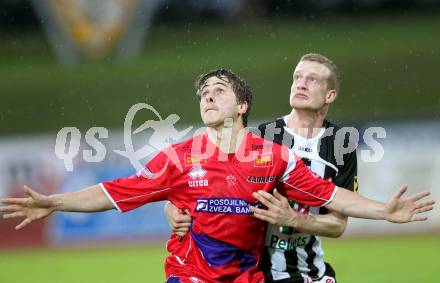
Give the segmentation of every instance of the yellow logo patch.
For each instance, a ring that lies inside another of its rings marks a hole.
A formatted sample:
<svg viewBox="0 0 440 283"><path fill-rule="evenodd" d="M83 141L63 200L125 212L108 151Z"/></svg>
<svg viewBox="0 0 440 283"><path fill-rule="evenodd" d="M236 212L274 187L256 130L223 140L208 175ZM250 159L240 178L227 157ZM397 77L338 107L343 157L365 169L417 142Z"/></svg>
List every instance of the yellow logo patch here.
<svg viewBox="0 0 440 283"><path fill-rule="evenodd" d="M273 166L273 162L272 153L268 153L264 154L260 154L256 155L254 162L254 166L257 167L269 167Z"/></svg>
<svg viewBox="0 0 440 283"><path fill-rule="evenodd" d="M185 166L192 166L198 164L198 165L202 164L206 164L206 159L204 155L195 155L185 154Z"/></svg>

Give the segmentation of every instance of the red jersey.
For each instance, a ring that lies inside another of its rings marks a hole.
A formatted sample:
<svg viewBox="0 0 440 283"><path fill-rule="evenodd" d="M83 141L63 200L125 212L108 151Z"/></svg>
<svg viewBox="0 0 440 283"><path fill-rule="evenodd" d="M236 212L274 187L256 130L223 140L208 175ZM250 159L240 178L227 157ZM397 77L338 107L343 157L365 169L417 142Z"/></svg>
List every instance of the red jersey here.
<svg viewBox="0 0 440 283"><path fill-rule="evenodd" d="M261 205L252 197L252 193L261 190L271 192L275 187L289 198L305 205L314 206L323 206L330 202L336 191L335 185L315 175L286 147L273 143L247 132L241 146L235 155L221 152L208 138L206 133L171 146L161 152L148 162L144 169L133 176L102 183L102 188L118 210L122 212L131 210L150 202L168 200L180 208L189 210L193 220L190 231L182 240L173 234L167 244L167 248L170 254L165 263L167 282L264 282L264 277L258 266L263 251L266 223L253 217L249 205Z"/></svg>

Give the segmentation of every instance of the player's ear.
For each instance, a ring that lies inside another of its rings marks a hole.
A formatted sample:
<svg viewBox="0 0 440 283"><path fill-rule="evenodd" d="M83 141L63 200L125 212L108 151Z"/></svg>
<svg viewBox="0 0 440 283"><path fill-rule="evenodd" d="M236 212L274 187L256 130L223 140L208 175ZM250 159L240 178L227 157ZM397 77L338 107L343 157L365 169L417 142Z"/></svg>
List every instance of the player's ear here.
<svg viewBox="0 0 440 283"><path fill-rule="evenodd" d="M329 104L335 101L337 97L337 91L333 89L332 90L328 90L326 94L325 99L326 104Z"/></svg>
<svg viewBox="0 0 440 283"><path fill-rule="evenodd" d="M248 104L245 100L243 103L242 101L239 105L238 103L238 110L239 114L243 114L246 113L247 109L248 111Z"/></svg>

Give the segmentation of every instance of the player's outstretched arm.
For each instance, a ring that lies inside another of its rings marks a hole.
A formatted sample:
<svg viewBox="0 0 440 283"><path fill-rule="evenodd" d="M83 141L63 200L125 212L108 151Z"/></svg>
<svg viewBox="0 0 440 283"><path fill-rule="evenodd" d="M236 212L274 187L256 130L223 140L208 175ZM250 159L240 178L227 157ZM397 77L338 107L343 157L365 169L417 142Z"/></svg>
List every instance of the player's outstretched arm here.
<svg viewBox="0 0 440 283"><path fill-rule="evenodd" d="M189 210L183 210L178 208L173 204L171 202L167 202L165 206L164 207L164 212L167 218L167 220L172 230L172 232L178 236L182 237L186 235L189 231L192 219L188 211Z"/></svg>
<svg viewBox="0 0 440 283"><path fill-rule="evenodd" d="M432 210L435 203L433 200L421 202L421 200L429 196L429 192L424 192L416 194L406 198L402 198L407 189L407 186L402 186L387 203L379 202L365 198L357 194L345 189L339 189L331 202L326 207L331 210L353 217L371 219L381 219L396 223L402 223L427 220L426 216L419 214ZM285 209L286 204L280 201L274 202L275 198L266 192L262 191L258 191L252 195L268 208L267 210L255 208L250 208L253 210L256 217L273 224L300 228L305 219L312 216L301 215L290 209ZM309 218L308 221L313 221L317 219Z"/></svg>
<svg viewBox="0 0 440 283"><path fill-rule="evenodd" d="M278 226L286 226L291 227L300 232L322 236L329 237L339 237L344 233L347 222L347 217L336 212L329 212L328 214L320 215L310 215L296 212L290 205L287 198L283 196L275 189L272 195L264 191L260 191L253 194L255 198L268 208L266 209L253 207L249 208L254 212L254 216L257 218Z"/></svg>
<svg viewBox="0 0 440 283"><path fill-rule="evenodd" d="M402 197L407 190L407 186L402 186L390 199L387 203L378 202L363 197L350 191L343 189L338 189L333 199L326 207L331 210L333 210L352 217L372 219L383 219L395 223L405 223L415 221L423 221L428 220L426 216L419 214L432 210L435 203L433 200L422 201L431 193L427 192L423 192L407 197Z"/></svg>
<svg viewBox="0 0 440 283"><path fill-rule="evenodd" d="M98 184L94 186L89 187L77 192L71 192L67 193L50 195L48 196L40 194L25 186L24 190L28 197L20 198L5 198L0 201L5 205L0 207L0 212L4 213L3 218L5 219L20 218L25 218L20 224L15 227L18 230L23 228L32 222L46 217L55 211L88 212L94 212L108 210L114 208L113 204L101 189Z"/></svg>

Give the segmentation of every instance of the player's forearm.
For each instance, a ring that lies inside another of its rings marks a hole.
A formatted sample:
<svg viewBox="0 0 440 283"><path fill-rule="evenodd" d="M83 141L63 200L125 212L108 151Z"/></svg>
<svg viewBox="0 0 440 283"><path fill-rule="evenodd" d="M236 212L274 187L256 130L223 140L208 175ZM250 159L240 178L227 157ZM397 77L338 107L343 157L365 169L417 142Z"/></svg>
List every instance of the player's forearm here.
<svg viewBox="0 0 440 283"><path fill-rule="evenodd" d="M338 213L333 212L328 214L322 215L314 215L298 214L298 217L294 223L292 223L292 227L297 231L304 233L334 238L339 237L344 233L346 226L347 221L347 217Z"/></svg>
<svg viewBox="0 0 440 283"><path fill-rule="evenodd" d="M385 204L377 201L371 200L361 196L358 194L342 188L338 189L334 198L326 207L329 209L351 217L371 219L378 219L382 220L385 219Z"/></svg>
<svg viewBox="0 0 440 283"><path fill-rule="evenodd" d="M93 212L109 210L115 208L111 202L102 190L99 185L95 185L76 192L71 192L60 194L55 194L50 196L53 205L53 209L57 211L84 212Z"/></svg>

